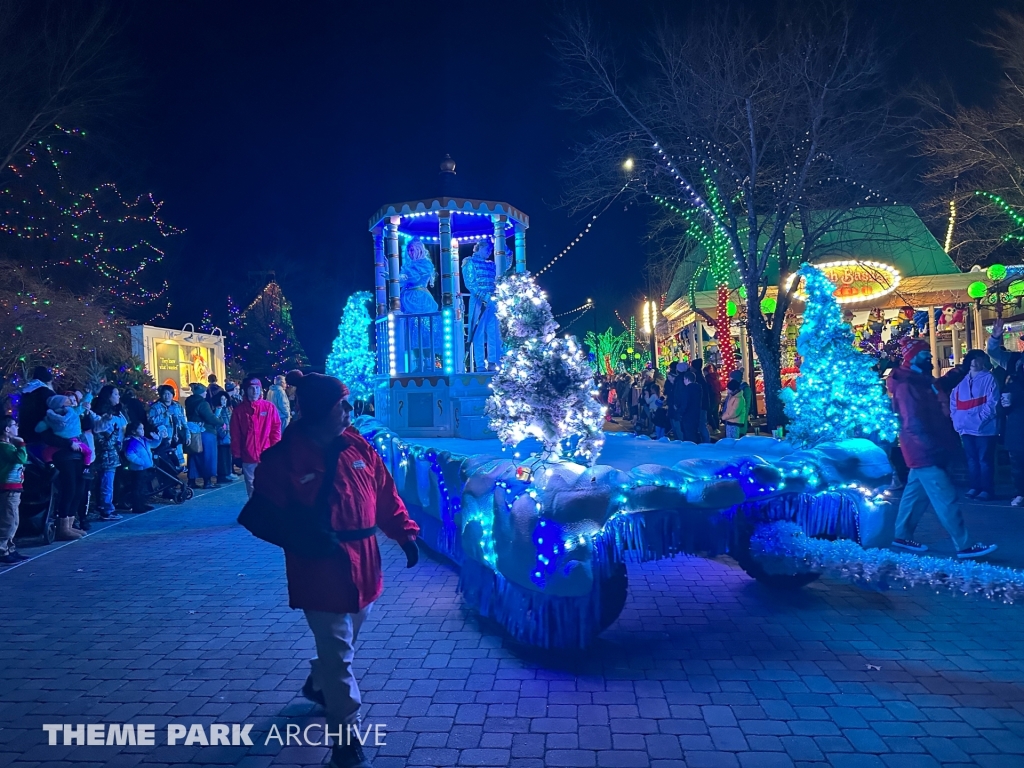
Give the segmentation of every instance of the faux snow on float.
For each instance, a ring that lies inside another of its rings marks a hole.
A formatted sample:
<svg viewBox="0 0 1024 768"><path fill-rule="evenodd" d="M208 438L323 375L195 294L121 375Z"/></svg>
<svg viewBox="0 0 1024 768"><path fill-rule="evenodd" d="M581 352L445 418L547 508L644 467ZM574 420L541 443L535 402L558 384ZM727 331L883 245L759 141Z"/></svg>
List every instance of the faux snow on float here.
<svg viewBox="0 0 1024 768"><path fill-rule="evenodd" d="M863 548L886 546L892 539L895 511L880 492L890 482L892 470L884 451L865 439L852 439L803 450L773 438L750 436L709 444L663 443L622 435L609 435L599 464L591 468L568 462L549 463L500 457L500 446L441 439L411 444L372 419L360 418L355 425L372 442L393 474L400 494L423 532L420 541L461 566L460 589L468 605L501 623L518 640L541 647L582 648L619 616L627 595L626 562L655 560L681 553L713 556L729 552L752 577L778 587L799 587L819 577L790 550L786 558L765 550L764 535L751 547L751 536L767 524L791 523L808 539L844 540ZM459 451L489 449L494 455L465 455Z"/></svg>

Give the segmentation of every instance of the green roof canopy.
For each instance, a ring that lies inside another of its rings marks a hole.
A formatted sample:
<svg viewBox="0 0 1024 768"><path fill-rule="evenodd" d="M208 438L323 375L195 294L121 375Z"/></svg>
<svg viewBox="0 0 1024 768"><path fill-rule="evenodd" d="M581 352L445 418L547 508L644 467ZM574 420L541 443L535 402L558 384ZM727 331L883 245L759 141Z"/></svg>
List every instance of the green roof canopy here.
<svg viewBox="0 0 1024 768"><path fill-rule="evenodd" d="M840 215L831 210L812 214L812 222L836 218L836 223L817 241L811 263L848 259L862 259L890 264L898 270L903 278L956 273L961 272L914 211L909 206L858 207ZM692 266L680 265L669 292L668 303L686 297L688 277L693 273ZM716 289L710 274L706 269L698 279L697 291L710 291ZM773 254L767 273L770 284L778 284L777 257ZM797 242L800 237L798 227L792 226L786 230L791 243ZM730 276L730 288L740 287L739 271ZM697 251L695 258L700 259L703 252Z"/></svg>

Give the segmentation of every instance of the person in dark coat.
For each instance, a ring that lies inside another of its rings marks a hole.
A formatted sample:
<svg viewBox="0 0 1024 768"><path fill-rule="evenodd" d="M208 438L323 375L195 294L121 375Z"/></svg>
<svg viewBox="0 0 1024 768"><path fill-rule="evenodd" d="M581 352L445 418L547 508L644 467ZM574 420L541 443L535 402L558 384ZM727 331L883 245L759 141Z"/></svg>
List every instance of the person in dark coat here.
<svg viewBox="0 0 1024 768"><path fill-rule="evenodd" d="M700 442L699 420L703 394L692 369L687 368L678 376L672 391L672 400L669 402L675 405L669 409L674 413L673 422L673 430L678 428L677 437L682 440L696 443Z"/></svg>
<svg viewBox="0 0 1024 768"><path fill-rule="evenodd" d="M1024 506L1024 354L1007 350L1003 345L1003 322L1000 317L995 323L987 345L987 352L992 359L1009 374L1002 391L1000 402L1005 418L1003 426L1003 443L1009 454L1011 473L1015 494L1010 506L1017 507Z"/></svg>
<svg viewBox="0 0 1024 768"><path fill-rule="evenodd" d="M718 431L720 420L717 415L721 412L723 387L722 383L716 368L713 364L709 364L704 367L703 372L705 380L708 384L710 393L711 405L711 409L709 412L709 423L711 431Z"/></svg>
<svg viewBox="0 0 1024 768"><path fill-rule="evenodd" d="M198 478L204 478L204 489L211 489L217 469L217 446L221 423L214 413L206 398L207 388L199 383L192 383L191 388L192 394L185 401L184 406L186 418L190 426L190 431L201 431L202 453L190 453L188 461L188 483L191 488L196 489Z"/></svg>
<svg viewBox="0 0 1024 768"><path fill-rule="evenodd" d="M696 384L701 388L700 412L698 420L698 429L701 443L711 443L709 427L712 409L711 388L704 376L702 368L704 362L699 358L694 358L691 363L691 370L694 375Z"/></svg>
<svg viewBox="0 0 1024 768"><path fill-rule="evenodd" d="M352 406L347 402L348 388L337 378L309 373L298 383L297 392L302 418L285 431L282 441L265 450L255 471L253 496L247 504L289 511L290 519L299 520L292 510L324 507L324 521L330 529L303 532L337 554L315 558L284 549L290 608L302 610L315 639L317 657L311 661L311 674L302 688L303 695L325 707L330 731L350 733L349 726L359 726L362 698L353 667L358 631L383 589L380 554L376 534L377 529L400 545L411 568L419 559L416 539L420 531L398 494L394 480L376 451L351 425ZM355 736L336 742L330 764L334 768L371 768ZM321 492L324 482L331 483L326 493Z"/></svg>
<svg viewBox="0 0 1024 768"><path fill-rule="evenodd" d="M121 405L129 424L136 423L147 424L147 411L146 406L136 395L133 389L129 388L125 390L121 400Z"/></svg>
<svg viewBox="0 0 1024 768"><path fill-rule="evenodd" d="M47 409L47 400L56 394L52 387L52 373L44 366L37 366L33 371L30 379L22 390L18 408L18 427L19 433L26 444L40 443L43 439L41 434L36 432L36 426L44 419Z"/></svg>
<svg viewBox="0 0 1024 768"><path fill-rule="evenodd" d="M894 371L887 380L887 387L900 423L899 437L900 447L909 470L907 484L900 502L893 545L898 548L918 553L927 551L928 547L911 538L929 503L953 541L960 559L981 557L995 550L997 545L968 544L968 535L955 488L946 470L951 457L950 447L959 444L951 422L942 411L939 392L931 373L933 365L929 344L919 339L913 339L904 345L902 366Z"/></svg>

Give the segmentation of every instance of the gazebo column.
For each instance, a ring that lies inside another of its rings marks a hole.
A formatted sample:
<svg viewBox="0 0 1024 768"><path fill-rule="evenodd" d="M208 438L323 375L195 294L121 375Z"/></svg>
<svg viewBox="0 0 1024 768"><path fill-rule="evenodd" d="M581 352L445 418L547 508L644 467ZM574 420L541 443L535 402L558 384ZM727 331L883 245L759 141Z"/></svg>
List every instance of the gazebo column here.
<svg viewBox="0 0 1024 768"><path fill-rule="evenodd" d="M522 225L517 223L515 227L514 245L515 249L515 271L520 274L526 270L526 233Z"/></svg>
<svg viewBox="0 0 1024 768"><path fill-rule="evenodd" d="M508 218L504 215L493 215L492 219L494 226L494 257L497 279L500 279L504 274L508 266L507 261L505 231L505 223Z"/></svg>
<svg viewBox="0 0 1024 768"><path fill-rule="evenodd" d="M438 213L439 227L440 259L442 302L442 307L453 307L453 291L451 220L449 211L441 211Z"/></svg>
<svg viewBox="0 0 1024 768"><path fill-rule="evenodd" d="M461 294L460 260L459 257L459 244L457 238L451 238L451 251L450 255L451 261L451 278L452 284L453 302L456 312L455 316L458 320L462 320L464 313L464 309Z"/></svg>
<svg viewBox="0 0 1024 768"><path fill-rule="evenodd" d="M398 228L400 221L399 215L390 217L386 226L386 247L388 262L388 278L390 311L400 311L401 306L400 297L400 282L399 247Z"/></svg>
<svg viewBox="0 0 1024 768"><path fill-rule="evenodd" d="M375 283L375 293L376 315L379 317L387 314L388 309L387 298L387 277L388 267L384 247L383 228L379 225L372 230L374 249Z"/></svg>
<svg viewBox="0 0 1024 768"><path fill-rule="evenodd" d="M953 350L953 365L958 366L962 361L962 356L960 346L959 330L953 325L951 325L951 338Z"/></svg>
<svg viewBox="0 0 1024 768"><path fill-rule="evenodd" d="M977 302L972 304L972 316L975 342L974 347L985 351L987 339L985 337L984 323L979 303Z"/></svg>
<svg viewBox="0 0 1024 768"><path fill-rule="evenodd" d="M739 346L742 360L741 365L743 369L743 380L752 387L755 385L751 377L752 371L750 371L747 330L745 324L739 324ZM725 335L726 349L722 350L720 346L723 357L727 354L731 356L733 354L731 344L731 332Z"/></svg>
<svg viewBox="0 0 1024 768"><path fill-rule="evenodd" d="M933 365L939 366L939 359L937 331L937 325L935 317L934 307L926 307L928 314L928 322L930 350L933 360Z"/></svg>

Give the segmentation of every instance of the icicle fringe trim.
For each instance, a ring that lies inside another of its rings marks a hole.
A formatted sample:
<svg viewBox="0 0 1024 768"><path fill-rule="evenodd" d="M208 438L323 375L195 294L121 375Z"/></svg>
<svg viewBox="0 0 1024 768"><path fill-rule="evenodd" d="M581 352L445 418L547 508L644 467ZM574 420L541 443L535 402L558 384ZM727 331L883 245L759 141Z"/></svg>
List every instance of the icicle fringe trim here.
<svg viewBox="0 0 1024 768"><path fill-rule="evenodd" d="M977 596L1012 604L1024 599L1024 573L1009 568L972 561L962 561L875 549L865 550L852 541L832 541L810 538L794 523L776 522L760 526L751 539L751 552L765 567L781 568L786 572L818 572L859 585L882 589L898 584L904 587L927 586L936 590L971 596Z"/></svg>

